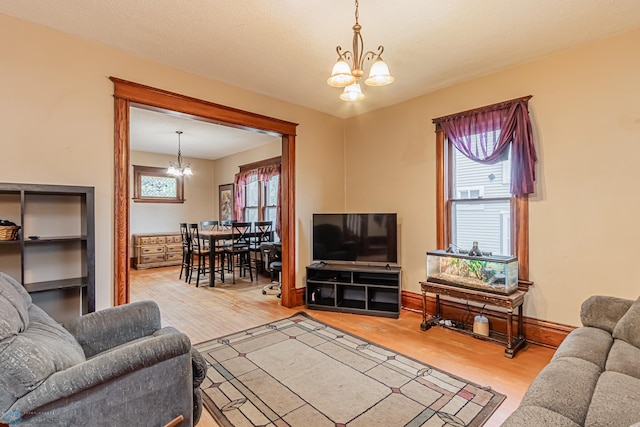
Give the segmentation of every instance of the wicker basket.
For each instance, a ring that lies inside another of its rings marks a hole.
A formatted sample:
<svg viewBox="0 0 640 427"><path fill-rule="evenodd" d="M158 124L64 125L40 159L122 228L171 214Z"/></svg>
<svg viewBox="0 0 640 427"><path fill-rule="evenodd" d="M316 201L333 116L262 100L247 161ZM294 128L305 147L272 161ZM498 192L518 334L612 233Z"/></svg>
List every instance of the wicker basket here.
<svg viewBox="0 0 640 427"><path fill-rule="evenodd" d="M2 241L15 240L21 227L19 226L0 226L0 241Z"/></svg>

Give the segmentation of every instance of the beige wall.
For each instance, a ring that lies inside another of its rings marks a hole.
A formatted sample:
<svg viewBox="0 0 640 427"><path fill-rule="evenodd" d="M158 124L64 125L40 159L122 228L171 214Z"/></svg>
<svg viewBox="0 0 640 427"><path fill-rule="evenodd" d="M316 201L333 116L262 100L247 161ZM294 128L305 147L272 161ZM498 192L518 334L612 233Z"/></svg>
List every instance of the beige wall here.
<svg viewBox="0 0 640 427"><path fill-rule="evenodd" d="M634 271L640 234L637 222L640 217L639 183L640 179L640 93L638 89L638 71L640 67L640 30L636 30L462 84L388 108L348 120L346 128L346 206L349 211L397 211L399 215L404 289L419 293L418 281L425 279L425 250L436 249L435 224L435 144L433 118L497 102L531 94L530 108L538 155L536 194L530 198L530 277L535 283L525 301L525 316L578 326L579 305L588 295L605 294L636 299L640 289Z"/></svg>
<svg viewBox="0 0 640 427"><path fill-rule="evenodd" d="M179 222L197 223L201 221L218 218L213 206L217 195L217 187L213 186L214 178L214 162L210 160L188 158L184 156L183 160L191 165L194 175L184 178L184 203L145 203L130 201L130 235L140 233L173 232L179 231ZM135 151L131 151L131 165L161 167L166 168L170 161L175 161L175 156ZM133 195L133 167L130 165L131 187L131 195Z"/></svg>
<svg viewBox="0 0 640 427"><path fill-rule="evenodd" d="M10 182L85 185L96 187L96 256L97 308L111 306L113 299L113 139L113 86L108 77L113 76L197 98L297 123L296 154L297 171L296 218L298 242L297 286L301 286L304 266L309 260L309 218L314 210L344 210L344 175L334 165L344 163L344 122L334 117L233 87L170 67L4 15L0 15L0 39L8 42L0 43L0 79L2 83L0 125L3 132L3 165L0 169L0 181Z"/></svg>

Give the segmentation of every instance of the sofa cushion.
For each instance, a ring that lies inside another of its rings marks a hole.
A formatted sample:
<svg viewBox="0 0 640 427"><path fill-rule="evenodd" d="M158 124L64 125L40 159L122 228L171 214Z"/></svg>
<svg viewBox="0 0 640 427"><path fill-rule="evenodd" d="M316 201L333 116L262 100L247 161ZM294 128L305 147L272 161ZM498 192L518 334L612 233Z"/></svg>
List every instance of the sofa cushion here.
<svg viewBox="0 0 640 427"><path fill-rule="evenodd" d="M591 397L601 371L597 365L582 359L571 357L563 357L554 360L539 373L533 381L522 400L521 406L539 406L564 415L577 424L582 425L586 416Z"/></svg>
<svg viewBox="0 0 640 427"><path fill-rule="evenodd" d="M622 340L614 340L614 343L609 354L606 365L606 370L621 373L640 379L640 349Z"/></svg>
<svg viewBox="0 0 640 427"><path fill-rule="evenodd" d="M614 426L622 426L626 427L636 423L640 422L640 379L634 378L627 375L616 372L604 372L600 377L594 392L585 422L585 427Z"/></svg>
<svg viewBox="0 0 640 427"><path fill-rule="evenodd" d="M633 301L626 299L608 296L591 296L582 303L580 314L581 321L584 326L588 326L600 328L612 333L616 325L620 319L629 309Z"/></svg>
<svg viewBox="0 0 640 427"><path fill-rule="evenodd" d="M622 317L616 325L613 331L613 337L617 339L621 339L634 346L640 348L640 299L639 297Z"/></svg>
<svg viewBox="0 0 640 427"><path fill-rule="evenodd" d="M0 341L0 387L3 391L0 395L0 413L6 410L18 398L34 389L54 373L68 368L85 360L82 349L70 333L37 306L32 304L28 309L29 324L26 330Z"/></svg>
<svg viewBox="0 0 640 427"><path fill-rule="evenodd" d="M29 324L28 313L28 309L31 304L31 298L22 285L13 278L5 273L0 272L0 341L25 330Z"/></svg>
<svg viewBox="0 0 640 427"><path fill-rule="evenodd" d="M610 333L602 329L591 327L584 327L575 329L567 335L565 339L558 348L553 357L555 359L566 357L576 357L591 362L598 366L600 370L604 370L609 351L613 343L613 339Z"/></svg>
<svg viewBox="0 0 640 427"><path fill-rule="evenodd" d="M505 420L501 427L543 426L566 427L582 427L563 415L552 411L548 409L536 406L521 406Z"/></svg>

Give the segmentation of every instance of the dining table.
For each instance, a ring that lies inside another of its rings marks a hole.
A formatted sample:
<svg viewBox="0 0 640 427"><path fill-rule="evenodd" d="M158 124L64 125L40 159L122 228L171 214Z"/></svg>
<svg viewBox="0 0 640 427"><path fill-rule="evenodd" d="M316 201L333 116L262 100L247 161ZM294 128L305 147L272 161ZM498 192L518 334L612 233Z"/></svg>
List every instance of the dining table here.
<svg viewBox="0 0 640 427"><path fill-rule="evenodd" d="M215 230L199 230L200 237L208 239L209 244L209 248L215 248L216 242L222 240L233 240L237 233L233 234L232 229L224 230L217 229ZM209 255L210 271L214 271L213 270L215 259L215 251L210 249ZM258 237L261 233L258 231L252 231L244 234L248 237ZM214 285L215 278L210 277L210 282L209 283L212 288ZM214 275L210 272L210 276ZM273 239L273 236L270 237Z"/></svg>

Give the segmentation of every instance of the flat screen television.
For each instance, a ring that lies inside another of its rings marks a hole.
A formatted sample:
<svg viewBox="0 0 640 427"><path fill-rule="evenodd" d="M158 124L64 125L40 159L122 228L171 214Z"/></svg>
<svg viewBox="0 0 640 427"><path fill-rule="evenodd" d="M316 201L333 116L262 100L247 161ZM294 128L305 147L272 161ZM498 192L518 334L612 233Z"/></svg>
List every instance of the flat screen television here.
<svg viewBox="0 0 640 427"><path fill-rule="evenodd" d="M365 263L398 264L397 213L317 213L313 215L312 244L312 255L313 261L334 261L367 264Z"/></svg>

